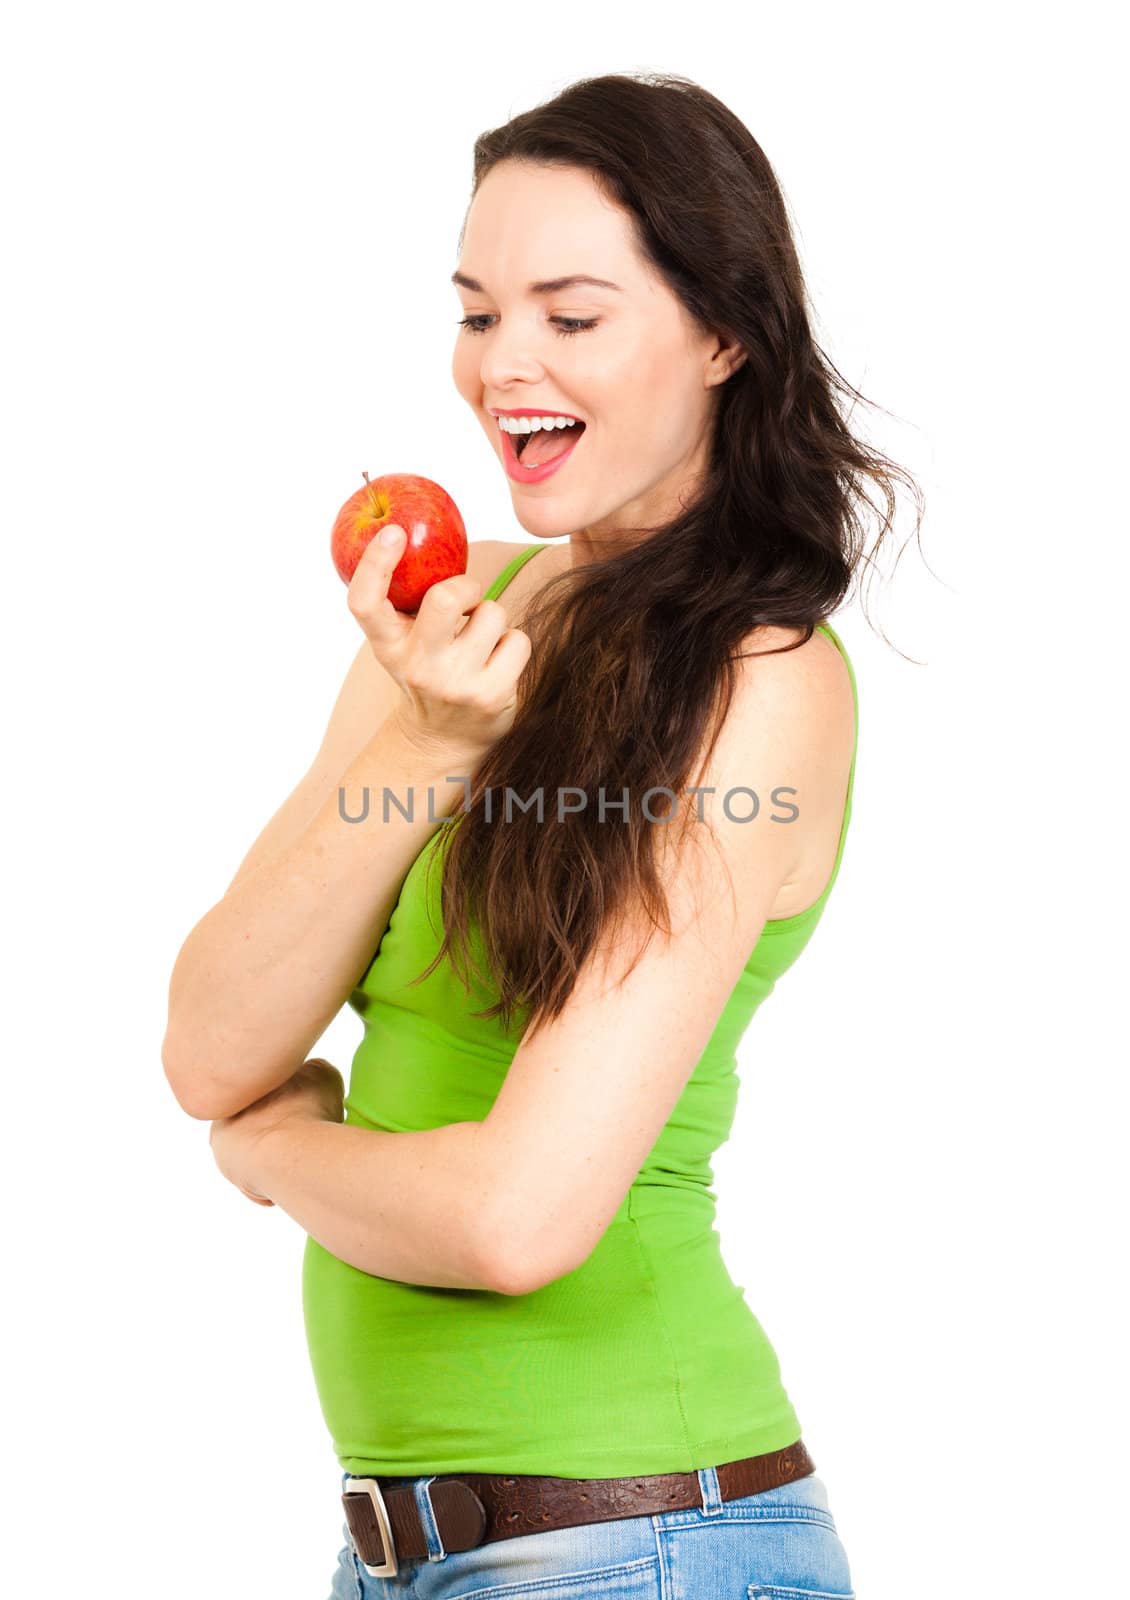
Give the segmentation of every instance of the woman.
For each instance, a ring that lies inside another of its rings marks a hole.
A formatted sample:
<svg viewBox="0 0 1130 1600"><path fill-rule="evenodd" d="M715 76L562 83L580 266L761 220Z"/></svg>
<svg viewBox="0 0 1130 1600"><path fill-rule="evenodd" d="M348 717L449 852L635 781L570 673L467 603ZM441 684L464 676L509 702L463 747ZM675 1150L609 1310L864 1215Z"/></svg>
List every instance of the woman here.
<svg viewBox="0 0 1130 1600"><path fill-rule="evenodd" d="M366 635L310 772L254 845L225 896L190 934L173 975L165 1068L184 1108L208 1120L220 1169L254 1201L282 1206L307 1231L303 1300L314 1377L339 1464L346 1522L334 1596L851 1595L848 1562L768 1338L725 1269L714 1229L711 1154L728 1136L736 1103L735 1052L755 1009L812 936L838 871L851 808L857 734L854 673L826 617L844 597L856 566L864 479L889 488L903 472L851 436L836 401L850 391L814 343L783 199L765 156L738 118L688 79L614 75L585 80L479 139L455 282L463 304L452 375L504 468L528 545L473 544L468 573L432 586L414 619L394 613L386 594L404 539L370 544L349 587L349 608ZM341 1075L307 1053L346 1000L365 1020L343 1108ZM362 788L397 796L357 826Z"/></svg>

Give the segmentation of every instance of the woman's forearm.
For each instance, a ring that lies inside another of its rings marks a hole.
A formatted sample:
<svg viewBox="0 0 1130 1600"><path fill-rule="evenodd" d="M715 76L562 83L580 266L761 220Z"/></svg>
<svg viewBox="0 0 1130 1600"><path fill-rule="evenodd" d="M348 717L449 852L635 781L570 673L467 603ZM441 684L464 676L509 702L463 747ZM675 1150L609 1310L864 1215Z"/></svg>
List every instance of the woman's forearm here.
<svg viewBox="0 0 1130 1600"><path fill-rule="evenodd" d="M191 931L178 956L170 981L168 1025L162 1055L167 1077L182 1106L193 1115L211 1120L233 1114L286 1081L301 1065L362 976L385 931L410 865L464 793L463 780L469 777L468 759L452 752L428 751L407 735L394 713L384 722L298 837L237 882ZM347 821L364 813L364 789L369 789L369 812L364 821Z"/></svg>
<svg viewBox="0 0 1130 1600"><path fill-rule="evenodd" d="M280 1207L326 1250L363 1272L404 1282L446 1288L504 1291L494 1243L487 1236L485 1219L492 1214L488 1191L495 1168L480 1150L483 1125L477 1122L454 1123L430 1130L394 1133L310 1118L290 1118L260 1136L248 1161L251 1186Z"/></svg>

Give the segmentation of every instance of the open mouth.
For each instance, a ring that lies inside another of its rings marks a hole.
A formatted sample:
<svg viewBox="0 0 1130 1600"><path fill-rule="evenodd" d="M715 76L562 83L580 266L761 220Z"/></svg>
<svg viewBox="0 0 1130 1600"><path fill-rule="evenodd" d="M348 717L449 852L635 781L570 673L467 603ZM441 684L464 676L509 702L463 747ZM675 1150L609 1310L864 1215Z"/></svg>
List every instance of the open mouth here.
<svg viewBox="0 0 1130 1600"><path fill-rule="evenodd" d="M574 445L585 428L585 424L579 420L568 427L535 430L525 433L509 435L516 457L528 467L532 467L544 464L563 454Z"/></svg>

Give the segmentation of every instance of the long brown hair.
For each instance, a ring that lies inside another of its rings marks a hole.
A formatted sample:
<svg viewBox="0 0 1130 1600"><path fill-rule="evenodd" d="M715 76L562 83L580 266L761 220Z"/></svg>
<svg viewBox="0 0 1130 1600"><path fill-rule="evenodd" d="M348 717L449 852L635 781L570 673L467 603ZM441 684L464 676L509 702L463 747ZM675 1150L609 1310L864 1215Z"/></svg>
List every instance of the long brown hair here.
<svg viewBox="0 0 1130 1600"><path fill-rule="evenodd" d="M761 625L803 629L797 649L840 603L862 558L864 506L880 516L877 549L894 522L896 479L908 486L922 519L922 493L911 476L850 432L838 402L862 399L813 341L802 273L780 187L764 153L739 119L707 90L678 75L614 74L578 80L552 99L476 139L472 195L495 164L505 159L586 169L630 218L637 247L701 327L739 342L747 358L719 388L710 463L696 499L671 520L617 546L614 555L550 579L524 626L533 644L512 725L479 763L458 818L440 828L443 944L419 982L447 955L469 992L471 970L499 1001L473 1015L499 1018L509 1032L520 1014L527 1035L560 1014L596 942L640 907L670 932L659 854L694 816L684 792L708 763L732 700L741 643ZM559 815L558 795L570 787L588 797L584 810ZM526 804L543 790L546 812L503 807L507 787ZM642 798L657 789L678 796L676 827L652 825L674 807L661 795ZM600 821L597 802L602 790L607 801L630 801ZM867 494L868 481L880 489L881 507Z"/></svg>

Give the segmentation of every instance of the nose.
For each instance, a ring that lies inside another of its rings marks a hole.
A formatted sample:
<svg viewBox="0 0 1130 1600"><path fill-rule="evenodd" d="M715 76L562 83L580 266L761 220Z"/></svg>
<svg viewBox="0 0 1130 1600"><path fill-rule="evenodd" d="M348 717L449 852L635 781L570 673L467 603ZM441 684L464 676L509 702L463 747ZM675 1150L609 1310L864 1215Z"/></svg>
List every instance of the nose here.
<svg viewBox="0 0 1130 1600"><path fill-rule="evenodd" d="M543 363L535 352L537 334L526 321L510 318L508 324L505 318L488 331L484 338L480 369L483 387L488 392L505 394L514 383L536 383L544 374Z"/></svg>

